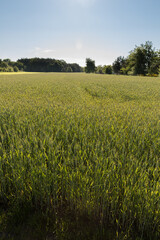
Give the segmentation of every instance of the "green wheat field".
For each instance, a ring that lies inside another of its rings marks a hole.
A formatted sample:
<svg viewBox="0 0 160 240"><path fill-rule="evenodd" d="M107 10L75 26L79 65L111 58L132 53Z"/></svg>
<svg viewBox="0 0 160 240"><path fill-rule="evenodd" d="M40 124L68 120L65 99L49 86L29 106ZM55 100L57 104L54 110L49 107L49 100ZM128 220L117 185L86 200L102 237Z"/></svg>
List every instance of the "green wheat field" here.
<svg viewBox="0 0 160 240"><path fill-rule="evenodd" d="M82 239L87 240L112 239L160 239L160 78L121 76L77 73L38 73L36 74L0 74L0 239L28 239L32 240L47 239L56 239L61 240Z"/></svg>

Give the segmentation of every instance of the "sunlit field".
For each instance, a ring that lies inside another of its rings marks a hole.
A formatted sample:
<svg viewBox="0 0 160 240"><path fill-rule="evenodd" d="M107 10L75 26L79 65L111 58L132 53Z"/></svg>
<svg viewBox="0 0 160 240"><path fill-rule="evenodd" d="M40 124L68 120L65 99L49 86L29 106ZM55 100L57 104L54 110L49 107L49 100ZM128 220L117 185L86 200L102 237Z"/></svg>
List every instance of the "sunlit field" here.
<svg viewBox="0 0 160 240"><path fill-rule="evenodd" d="M43 73L41 74L0 74L0 212L0 239L22 239L19 235L23 231L23 239L65 239L86 239L90 240L109 239L160 239L160 78L122 76L90 74L52 73ZM24 238L30 234L32 238ZM52 232L52 238L49 237Z"/></svg>

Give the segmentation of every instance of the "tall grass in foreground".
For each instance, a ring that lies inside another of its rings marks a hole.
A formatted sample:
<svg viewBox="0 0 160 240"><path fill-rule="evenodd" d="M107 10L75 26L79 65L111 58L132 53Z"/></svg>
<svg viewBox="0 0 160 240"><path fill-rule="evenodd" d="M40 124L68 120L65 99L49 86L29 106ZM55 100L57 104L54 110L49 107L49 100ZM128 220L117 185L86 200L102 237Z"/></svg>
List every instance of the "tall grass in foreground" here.
<svg viewBox="0 0 160 240"><path fill-rule="evenodd" d="M75 74L38 74L36 75L0 75L0 203L4 206L23 209L23 206L30 205L34 209L40 209L43 213L52 212L56 215L60 209L64 211L76 212L76 216L83 215L93 219L104 228L112 227L118 240L120 238L119 234L123 233L123 239L130 239L136 230L139 239L158 239L160 235L160 92L160 78L148 78Z"/></svg>

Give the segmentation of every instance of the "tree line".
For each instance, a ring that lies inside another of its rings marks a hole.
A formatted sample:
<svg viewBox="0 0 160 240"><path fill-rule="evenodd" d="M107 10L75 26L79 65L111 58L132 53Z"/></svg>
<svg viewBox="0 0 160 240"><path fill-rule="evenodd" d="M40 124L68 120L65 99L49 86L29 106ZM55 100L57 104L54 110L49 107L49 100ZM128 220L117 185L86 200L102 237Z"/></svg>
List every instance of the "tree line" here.
<svg viewBox="0 0 160 240"><path fill-rule="evenodd" d="M160 50L156 50L153 46L152 42L148 41L144 44L139 45L141 46L135 46L135 48L131 51L130 51L129 55L125 58L121 56L117 57L115 61L114 61L112 65L103 65L105 66L100 65L96 67L95 65L95 61L89 58L86 59L86 63L85 72L89 73L93 72L102 74L112 74L112 73L116 74L131 75L158 76L158 75L160 71Z"/></svg>
<svg viewBox="0 0 160 240"><path fill-rule="evenodd" d="M63 60L59 60L48 58L21 58L23 59L19 59L16 61L12 61L9 59L0 60L0 72L16 72L20 71L33 72L82 72L83 70L83 68L76 63L69 64L67 63Z"/></svg>
<svg viewBox="0 0 160 240"><path fill-rule="evenodd" d="M153 46L152 42L148 41L146 43L139 46L135 46L135 47L129 54L126 58L121 56L116 58L112 65L103 65L105 66L100 65L96 67L95 65L95 61L89 58L86 58L86 66L87 67L83 68L76 63L68 64L63 60L59 60L48 58L23 58L16 61L11 61L10 59L6 59L0 60L0 72L16 72L20 71L33 72L81 72L85 71L87 73L112 74L136 75L153 76L158 76L160 68L160 50L156 50Z"/></svg>

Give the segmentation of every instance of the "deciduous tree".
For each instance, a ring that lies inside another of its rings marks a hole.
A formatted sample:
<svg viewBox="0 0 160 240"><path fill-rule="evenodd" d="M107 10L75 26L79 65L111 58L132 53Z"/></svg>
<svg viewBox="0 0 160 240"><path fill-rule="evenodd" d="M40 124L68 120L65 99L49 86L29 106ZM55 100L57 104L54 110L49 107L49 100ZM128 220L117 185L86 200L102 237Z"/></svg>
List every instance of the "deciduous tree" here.
<svg viewBox="0 0 160 240"><path fill-rule="evenodd" d="M89 58L86 58L86 63L85 72L88 73L94 73L96 69L95 65L95 61Z"/></svg>

